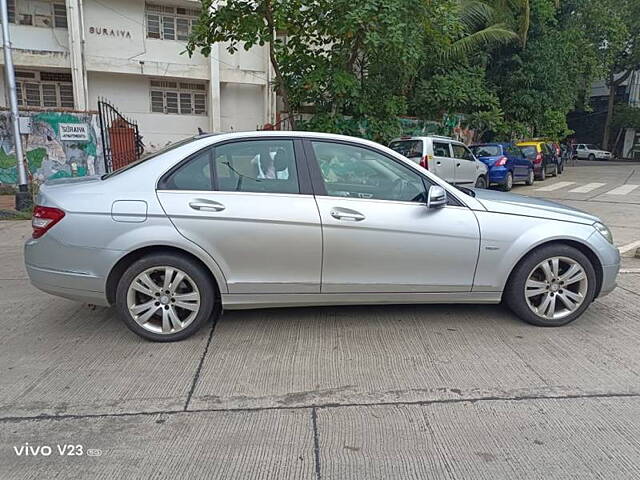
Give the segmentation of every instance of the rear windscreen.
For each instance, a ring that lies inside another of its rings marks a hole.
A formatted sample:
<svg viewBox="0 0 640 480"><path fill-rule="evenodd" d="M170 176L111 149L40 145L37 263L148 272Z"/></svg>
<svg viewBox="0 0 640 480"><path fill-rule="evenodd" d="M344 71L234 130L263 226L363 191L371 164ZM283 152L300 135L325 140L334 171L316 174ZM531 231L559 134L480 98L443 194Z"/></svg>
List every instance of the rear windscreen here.
<svg viewBox="0 0 640 480"><path fill-rule="evenodd" d="M499 146L491 145L481 145L479 146L474 146L470 147L473 153L476 157L480 157L495 156L501 155L501 149Z"/></svg>
<svg viewBox="0 0 640 480"><path fill-rule="evenodd" d="M535 146L521 146L523 147L519 147L526 157L530 158L532 157L536 157L537 155L537 151Z"/></svg>
<svg viewBox="0 0 640 480"><path fill-rule="evenodd" d="M422 157L422 140L403 140L401 141L394 141L388 146L393 150L408 158Z"/></svg>

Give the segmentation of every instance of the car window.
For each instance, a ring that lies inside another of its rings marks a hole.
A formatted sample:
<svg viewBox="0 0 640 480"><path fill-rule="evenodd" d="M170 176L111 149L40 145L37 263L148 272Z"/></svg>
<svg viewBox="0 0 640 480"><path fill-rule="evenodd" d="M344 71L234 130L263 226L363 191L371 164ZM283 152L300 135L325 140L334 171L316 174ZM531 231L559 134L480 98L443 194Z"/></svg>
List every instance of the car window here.
<svg viewBox="0 0 640 480"><path fill-rule="evenodd" d="M592 150L596 150L599 148L595 145L591 144L587 144L586 147L588 149Z"/></svg>
<svg viewBox="0 0 640 480"><path fill-rule="evenodd" d="M527 158L535 158L537 154L537 150L536 150L535 146L523 146L519 148Z"/></svg>
<svg viewBox="0 0 640 480"><path fill-rule="evenodd" d="M215 147L215 153L214 166L218 191L236 191L266 193L300 193L296 167L293 140L273 140L252 140L235 142Z"/></svg>
<svg viewBox="0 0 640 480"><path fill-rule="evenodd" d="M340 197L415 202L426 203L425 187L421 176L388 157L365 148L328 142L312 141L312 146L328 196Z"/></svg>
<svg viewBox="0 0 640 480"><path fill-rule="evenodd" d="M469 160L473 161L474 158L470 151L464 146L460 144L451 144L452 149L454 158L459 159L465 160Z"/></svg>
<svg viewBox="0 0 640 480"><path fill-rule="evenodd" d="M173 190L212 190L211 159L212 148L205 148L189 158L186 163L182 164L167 177L162 180L162 189Z"/></svg>
<svg viewBox="0 0 640 480"><path fill-rule="evenodd" d="M388 146L393 150L408 158L421 158L423 154L423 140L403 140L399 141L394 141Z"/></svg>
<svg viewBox="0 0 640 480"><path fill-rule="evenodd" d="M478 145L470 147L472 151L477 157L496 156L501 155L501 149L499 146L491 145Z"/></svg>
<svg viewBox="0 0 640 480"><path fill-rule="evenodd" d="M433 151L434 156L443 157L451 157L450 149L449 148L449 144L445 142L435 142L434 140L433 145Z"/></svg>

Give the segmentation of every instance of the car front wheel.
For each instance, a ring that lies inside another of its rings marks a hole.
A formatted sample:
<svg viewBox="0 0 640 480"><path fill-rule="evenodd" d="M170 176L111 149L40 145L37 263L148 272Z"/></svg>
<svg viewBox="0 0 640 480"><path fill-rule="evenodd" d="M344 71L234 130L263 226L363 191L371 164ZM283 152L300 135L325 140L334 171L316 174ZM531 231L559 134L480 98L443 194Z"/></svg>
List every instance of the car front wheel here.
<svg viewBox="0 0 640 480"><path fill-rule="evenodd" d="M504 300L513 312L526 322L540 326L559 326L567 324L579 317L594 299L596 288L596 275L592 263L582 252L568 245L556 244L539 248L531 252L515 269L510 276L504 291Z"/></svg>
<svg viewBox="0 0 640 480"><path fill-rule="evenodd" d="M528 175L527 179L525 182L526 185L530 186L534 184L535 178L534 172L533 169L530 169Z"/></svg>
<svg viewBox="0 0 640 480"><path fill-rule="evenodd" d="M155 341L174 341L183 339L193 334L211 317L216 301L215 288L206 270L193 260L181 255L168 254L154 254L140 259L132 264L124 273L119 281L116 293L116 307L120 316L129 329L144 338Z"/></svg>

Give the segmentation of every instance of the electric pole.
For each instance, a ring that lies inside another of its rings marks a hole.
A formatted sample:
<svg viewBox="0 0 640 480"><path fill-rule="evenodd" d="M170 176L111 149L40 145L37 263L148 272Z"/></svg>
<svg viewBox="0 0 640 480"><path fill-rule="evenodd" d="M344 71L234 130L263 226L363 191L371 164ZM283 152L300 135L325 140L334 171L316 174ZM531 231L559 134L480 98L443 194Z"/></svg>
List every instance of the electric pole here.
<svg viewBox="0 0 640 480"><path fill-rule="evenodd" d="M4 55L4 66L6 85L10 105L10 115L14 141L14 149L17 163L18 183L18 190L16 194L16 210L26 210L32 206L32 200L28 188L26 171L24 161L24 155L20 133L19 117L15 77L12 56L12 49L10 41L7 0L0 0L0 9Z"/></svg>

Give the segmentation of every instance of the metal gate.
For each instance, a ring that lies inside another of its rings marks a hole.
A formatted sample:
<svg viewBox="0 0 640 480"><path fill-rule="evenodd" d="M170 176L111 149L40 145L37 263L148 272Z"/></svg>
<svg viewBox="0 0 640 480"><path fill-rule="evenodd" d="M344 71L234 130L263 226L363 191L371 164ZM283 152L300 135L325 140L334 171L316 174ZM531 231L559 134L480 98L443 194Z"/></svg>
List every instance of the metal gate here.
<svg viewBox="0 0 640 480"><path fill-rule="evenodd" d="M98 98L98 109L105 164L105 168L108 173L119 169L140 158L144 150L137 123L128 119L118 112L116 108L104 98Z"/></svg>

